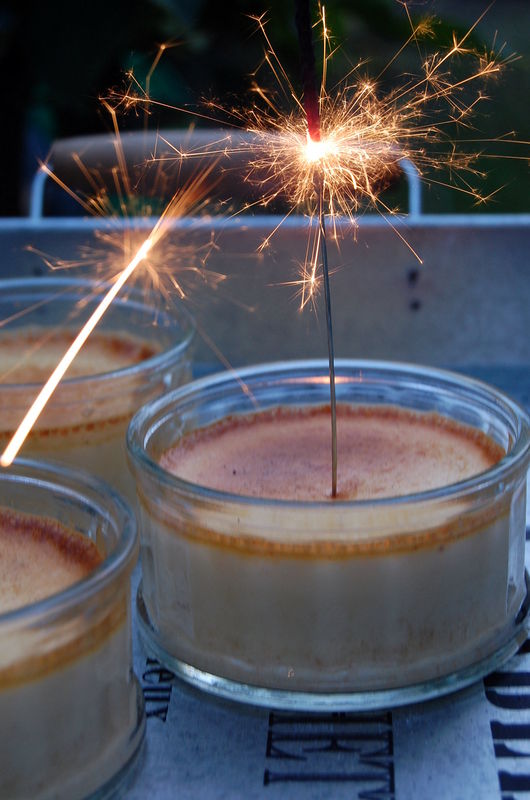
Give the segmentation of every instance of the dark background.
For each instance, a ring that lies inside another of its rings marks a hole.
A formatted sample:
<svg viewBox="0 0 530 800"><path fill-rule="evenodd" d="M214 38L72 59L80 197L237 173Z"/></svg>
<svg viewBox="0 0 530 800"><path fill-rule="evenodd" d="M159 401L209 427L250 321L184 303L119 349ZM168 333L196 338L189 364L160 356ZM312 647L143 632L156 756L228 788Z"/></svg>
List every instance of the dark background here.
<svg viewBox="0 0 530 800"><path fill-rule="evenodd" d="M131 67L142 82L161 42L170 41L176 45L166 52L154 75L150 93L158 99L175 105L196 104L200 97L219 97L225 102L240 102L250 84L250 74L262 60L263 44L249 15L267 11L269 36L293 82L297 84L299 63L291 0L233 0L224 3L217 0L97 0L72 2L67 0L25 3L7 0L0 11L0 54L2 65L2 140L0 216L26 214L28 185L40 158L45 157L53 139L110 130L110 124L97 99L111 87L120 85L125 71ZM529 47L530 5L527 0L498 0L472 35L472 44L486 49L506 42L505 55L516 52L522 57L504 70L503 75L487 87L491 101L484 105L470 135L491 138L516 130L518 140L530 140L528 105L530 85ZM326 9L329 26L349 60L369 59L365 72L376 76L407 37L410 29L401 3L396 0L329 0ZM523 156L517 160L484 159L480 164L489 174L479 185L485 195L503 186L488 205L477 207L463 194L433 186L425 192L427 210L441 212L521 212L530 210L528 187L528 146L496 143L485 146L490 153ZM439 19L436 42L424 46L438 49L449 44L453 28L462 34L484 10L488 0L442 0L407 4L414 19L433 12ZM411 46L386 74L389 87L402 72L419 72L419 52ZM169 112L151 117L152 127L185 127L191 121L183 114ZM142 125L142 115L129 114L120 124L124 130ZM336 58L337 72L345 72L346 56Z"/></svg>

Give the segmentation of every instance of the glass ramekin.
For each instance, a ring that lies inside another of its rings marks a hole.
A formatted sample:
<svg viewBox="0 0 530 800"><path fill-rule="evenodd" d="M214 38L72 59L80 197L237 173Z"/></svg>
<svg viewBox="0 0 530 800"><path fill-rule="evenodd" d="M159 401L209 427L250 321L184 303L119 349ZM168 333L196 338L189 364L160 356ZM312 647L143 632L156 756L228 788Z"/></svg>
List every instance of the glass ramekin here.
<svg viewBox="0 0 530 800"><path fill-rule="evenodd" d="M261 365L242 370L237 378L227 372L200 380L149 403L135 415L128 430L128 448L140 499L143 578L137 600L142 638L148 650L183 679L225 697L281 708L320 709L364 709L397 705L442 694L475 681L513 654L526 634L526 588L524 564L526 471L529 459L529 420L525 411L496 389L462 376L435 369L400 364L340 360L336 363L338 403L390 405L422 412L436 412L485 432L507 451L501 461L483 473L462 482L419 494L369 501L292 502L244 497L215 491L179 479L159 466L160 455L185 433L225 418L277 406L308 407L329 403L328 363L316 361Z"/></svg>
<svg viewBox="0 0 530 800"><path fill-rule="evenodd" d="M194 324L190 315L179 306L163 310L148 302L138 290L127 290L125 295L115 300L96 328L95 334L115 337L120 341L134 338L135 344L145 345L147 353L157 353L125 367L96 374L63 378L24 444L21 453L23 457L52 459L78 466L101 477L130 499L135 489L127 467L125 451L125 432L132 414L148 400L182 384L191 378L191 345L194 334ZM94 310L102 295L102 284L68 278L36 278L0 281L0 336L22 336L25 329L42 334L42 348L22 353L29 363L34 359L45 358L46 340L56 331L70 331L73 338ZM9 374L4 374L5 366L0 362L0 446L3 450L42 386L36 383L9 383Z"/></svg>
<svg viewBox="0 0 530 800"><path fill-rule="evenodd" d="M49 800L109 797L126 783L144 736L145 718L142 691L132 671L130 596L130 576L139 554L135 517L126 504L107 486L88 475L37 462L21 460L0 473L0 507L54 521L93 539L105 558L86 578L47 598L0 615L0 797L12 800Z"/></svg>

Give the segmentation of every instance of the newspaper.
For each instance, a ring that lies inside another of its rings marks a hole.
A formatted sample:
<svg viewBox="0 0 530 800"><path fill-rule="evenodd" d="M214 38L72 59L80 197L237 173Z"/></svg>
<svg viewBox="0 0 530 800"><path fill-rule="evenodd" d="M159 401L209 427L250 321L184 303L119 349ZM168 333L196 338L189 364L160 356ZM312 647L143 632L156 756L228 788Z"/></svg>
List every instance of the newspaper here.
<svg viewBox="0 0 530 800"><path fill-rule="evenodd" d="M132 800L236 798L271 800L282 798L313 800L341 799L358 800L520 800L530 797L530 639L502 670L469 688L440 699L403 708L367 714L349 713L309 714L270 711L232 704L207 696L178 681L157 662L145 656L135 632L135 670L143 686L148 719L146 741L133 782L126 794ZM530 515L527 509L527 569L530 565Z"/></svg>

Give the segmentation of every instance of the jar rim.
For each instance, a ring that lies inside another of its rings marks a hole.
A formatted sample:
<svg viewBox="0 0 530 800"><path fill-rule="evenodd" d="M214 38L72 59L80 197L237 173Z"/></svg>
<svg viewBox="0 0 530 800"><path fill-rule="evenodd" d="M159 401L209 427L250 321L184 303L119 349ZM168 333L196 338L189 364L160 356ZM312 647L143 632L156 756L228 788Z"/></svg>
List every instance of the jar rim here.
<svg viewBox="0 0 530 800"><path fill-rule="evenodd" d="M0 485L14 484L37 487L39 491L52 491L75 504L87 506L95 515L110 522L117 535L116 545L89 574L59 591L39 600L0 614L0 627L26 623L45 625L47 620L79 606L110 585L117 575L132 571L138 555L138 533L135 515L125 500L109 485L91 474L57 463L17 458L9 467L0 470ZM21 513L34 513L17 506L12 509Z"/></svg>
<svg viewBox="0 0 530 800"><path fill-rule="evenodd" d="M61 381L61 387L68 389L86 385L90 383L103 384L113 381L130 378L159 370L163 370L181 356L189 347L195 335L196 329L194 317L180 302L174 301L178 311L178 316L167 311L161 311L147 303L142 292L134 288L128 289L128 299L117 297L112 305L120 307L128 306L150 312L158 320L162 317L182 331L182 336L176 344L139 362L107 372L83 375L72 378L65 377ZM27 293L44 295L50 293L52 289L62 290L56 295L50 295L50 300L66 300L68 289L77 290L100 288L112 286L107 282L76 278L46 277L28 278L0 279L0 303L7 292ZM32 390L36 393L41 387L43 382L33 382L0 383L0 392ZM97 306L98 298L92 298L93 303Z"/></svg>
<svg viewBox="0 0 530 800"><path fill-rule="evenodd" d="M205 503L269 508L311 510L334 508L338 510L400 507L465 498L497 482L504 481L530 457L530 418L525 409L500 390L483 382L452 371L414 364L370 360L336 359L335 366L337 378L345 374L354 382L365 383L371 375L373 379L391 376L395 379L414 381L416 386L428 386L427 377L454 391L461 391L468 397L482 398L490 402L500 418L501 413L510 417L516 429L515 439L510 449L500 460L485 471L449 485L411 494L363 500L291 500L240 495L209 488L180 478L165 469L148 454L147 444L151 436L162 428L174 415L179 405L196 398L205 397L208 391L226 386L226 391L242 391L242 387L254 377L272 380L282 375L294 377L298 373L302 379L312 373L324 377L328 375L328 362L324 360L300 360L273 362L249 366L237 371L216 373L194 381L149 402L137 411L131 420L127 433L127 447L129 460L134 471L140 474L143 470L158 483L188 499L199 499Z"/></svg>

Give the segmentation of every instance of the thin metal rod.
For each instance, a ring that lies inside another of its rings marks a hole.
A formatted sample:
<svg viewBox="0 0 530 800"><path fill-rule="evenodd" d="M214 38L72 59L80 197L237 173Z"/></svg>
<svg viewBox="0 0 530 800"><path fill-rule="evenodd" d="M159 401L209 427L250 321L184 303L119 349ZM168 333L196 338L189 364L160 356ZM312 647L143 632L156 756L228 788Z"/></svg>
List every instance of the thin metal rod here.
<svg viewBox="0 0 530 800"><path fill-rule="evenodd" d="M325 294L326 317L328 352L329 366L331 421L332 480L332 497L337 497L337 432L336 409L335 368L331 305L331 300L325 224L325 215L322 184L320 181L318 189L320 240L320 247Z"/></svg>
<svg viewBox="0 0 530 800"><path fill-rule="evenodd" d="M314 141L320 141L320 114L316 78L314 49L313 49L310 0L295 0L295 16L299 39L304 92L304 104L309 136ZM337 434L336 411L335 371L330 288L326 238L323 181L322 174L315 176L315 189L318 197L319 215L319 240L325 291L326 318L329 367L331 420L332 489L331 496L337 497Z"/></svg>

